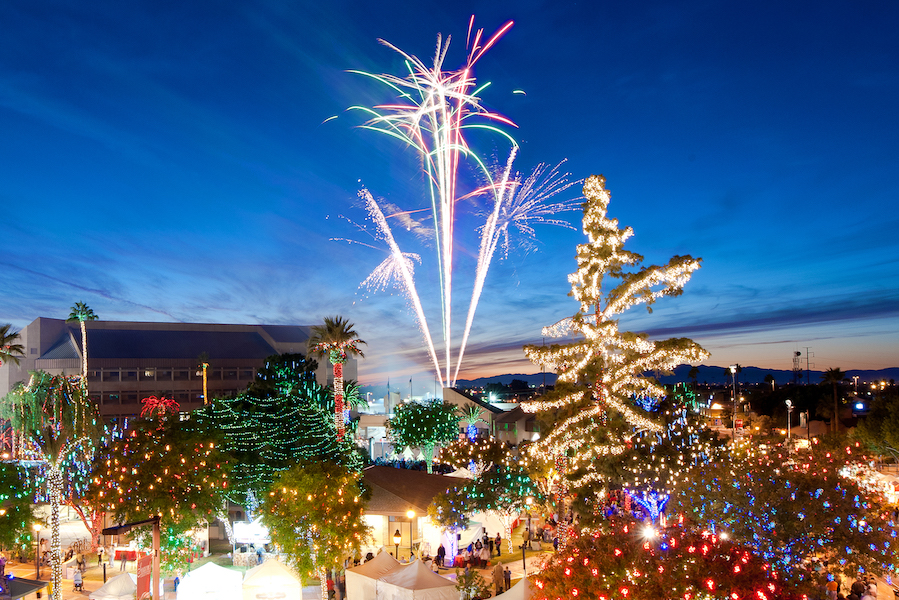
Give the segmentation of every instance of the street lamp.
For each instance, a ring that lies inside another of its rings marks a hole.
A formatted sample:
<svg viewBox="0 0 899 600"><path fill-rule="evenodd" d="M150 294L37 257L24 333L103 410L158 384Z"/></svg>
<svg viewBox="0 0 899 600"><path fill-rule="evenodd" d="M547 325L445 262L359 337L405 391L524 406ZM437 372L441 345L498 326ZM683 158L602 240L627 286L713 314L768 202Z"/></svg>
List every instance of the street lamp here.
<svg viewBox="0 0 899 600"><path fill-rule="evenodd" d="M410 526L410 562L412 561L413 545L413 520L416 513L412 509L408 509L406 515L409 520Z"/></svg>
<svg viewBox="0 0 899 600"><path fill-rule="evenodd" d="M530 547L530 541L532 536L531 521L531 507L534 502L534 498L531 496L527 496L525 500L526 507L528 519L527 530L527 538L526 542Z"/></svg>
<svg viewBox="0 0 899 600"><path fill-rule="evenodd" d="M393 536L393 540L395 544L395 555L397 560L399 560L398 549L398 547L401 541L401 534L399 529L397 529L394 534Z"/></svg>
<svg viewBox="0 0 899 600"><path fill-rule="evenodd" d="M35 557L35 579L38 580L40 579L40 553L39 548L40 532L42 528L41 524L37 523L32 525L35 532L35 546L36 550Z"/></svg>
<svg viewBox="0 0 899 600"><path fill-rule="evenodd" d="M787 425L788 423L787 432L787 440L789 444L791 436L791 421L790 416L793 409L793 405L791 399L786 399L785 403L787 407L788 414L787 415Z"/></svg>

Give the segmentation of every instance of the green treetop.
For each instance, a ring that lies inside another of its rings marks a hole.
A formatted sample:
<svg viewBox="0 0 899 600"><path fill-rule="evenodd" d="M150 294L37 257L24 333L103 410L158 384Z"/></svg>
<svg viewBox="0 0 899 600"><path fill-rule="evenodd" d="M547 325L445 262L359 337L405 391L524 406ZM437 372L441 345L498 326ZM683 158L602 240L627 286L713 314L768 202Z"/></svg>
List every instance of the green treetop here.
<svg viewBox="0 0 899 600"><path fill-rule="evenodd" d="M435 448L457 438L459 434L459 424L461 417L455 405L438 400L425 403L412 402L400 404L395 411L395 416L387 421L388 436L396 449L401 449L407 446L422 448L428 472L432 472L432 466Z"/></svg>

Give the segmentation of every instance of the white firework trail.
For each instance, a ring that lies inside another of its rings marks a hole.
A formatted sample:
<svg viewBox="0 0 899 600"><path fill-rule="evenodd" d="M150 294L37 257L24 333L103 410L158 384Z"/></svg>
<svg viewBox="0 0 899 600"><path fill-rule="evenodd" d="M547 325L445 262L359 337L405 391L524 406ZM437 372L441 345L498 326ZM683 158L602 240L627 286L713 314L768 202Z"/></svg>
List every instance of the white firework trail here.
<svg viewBox="0 0 899 600"><path fill-rule="evenodd" d="M452 385L457 379L476 311L490 265L501 239L506 257L509 249L509 228L514 227L529 243L535 239L534 224L555 225L574 230L574 226L564 220L550 217L561 212L579 210L582 198L550 202L554 197L579 182L568 180L569 174L561 174L559 170L564 160L550 170L544 162L537 166L522 182L520 173L510 182L511 167L517 152L517 146L513 148L494 193L494 207L481 231L481 240L474 286L462 341L459 350Z"/></svg>

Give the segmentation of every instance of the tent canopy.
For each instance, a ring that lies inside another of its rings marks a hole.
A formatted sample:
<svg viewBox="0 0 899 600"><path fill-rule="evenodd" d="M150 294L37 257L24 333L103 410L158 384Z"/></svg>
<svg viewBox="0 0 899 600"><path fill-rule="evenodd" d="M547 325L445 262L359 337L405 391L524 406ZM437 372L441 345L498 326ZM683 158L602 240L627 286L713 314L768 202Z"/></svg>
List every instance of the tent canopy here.
<svg viewBox="0 0 899 600"><path fill-rule="evenodd" d="M136 582L136 576L130 573L123 573L109 579L104 585L89 595L90 600L133 600L136 594L137 589Z"/></svg>
<svg viewBox="0 0 899 600"><path fill-rule="evenodd" d="M534 594L534 585L525 577L520 580L507 591L495 597L494 600L529 600Z"/></svg>
<svg viewBox="0 0 899 600"><path fill-rule="evenodd" d="M276 591L283 594L282 599L287 600L302 600L302 586L296 575L288 568L276 560L268 560L262 564L248 571L244 578L242 587L244 600L255 600L258 592L264 591L268 593Z"/></svg>
<svg viewBox="0 0 899 600"><path fill-rule="evenodd" d="M382 549L373 559L361 565L347 570L346 578L347 600L374 600L376 596L376 580L402 565L391 554Z"/></svg>
<svg viewBox="0 0 899 600"><path fill-rule="evenodd" d="M239 600L243 597L241 593L243 573L239 571L228 569L210 562L192 571L182 578L177 590L177 596L179 600L190 600L212 598L224 600Z"/></svg>
<svg viewBox="0 0 899 600"><path fill-rule="evenodd" d="M382 577L376 583L376 599L381 600L458 600L459 593L455 588L455 583L433 572L419 559L410 564L401 566Z"/></svg>

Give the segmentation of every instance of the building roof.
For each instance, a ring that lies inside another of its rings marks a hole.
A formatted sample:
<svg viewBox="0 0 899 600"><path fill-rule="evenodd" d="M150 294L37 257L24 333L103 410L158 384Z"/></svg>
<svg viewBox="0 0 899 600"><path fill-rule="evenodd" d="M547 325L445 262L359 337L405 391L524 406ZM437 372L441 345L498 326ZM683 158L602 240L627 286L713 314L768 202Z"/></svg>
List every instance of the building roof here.
<svg viewBox="0 0 899 600"><path fill-rule="evenodd" d="M535 415L527 413L519 406L513 407L513 409L495 417L494 420L497 423L515 423L523 419L531 418L535 418Z"/></svg>
<svg viewBox="0 0 899 600"><path fill-rule="evenodd" d="M449 388L455 393L476 405L494 414L499 414L505 412L500 408L495 406L487 402L485 402L458 388Z"/></svg>
<svg viewBox="0 0 899 600"><path fill-rule="evenodd" d="M262 359L285 351L284 346L289 346L297 352L304 351L311 326L228 325L206 324L122 322L110 321L92 321L86 323L89 357L95 359L195 359L204 352L212 359ZM81 335L80 325L76 322L67 324L60 336L40 358L45 359L80 359Z"/></svg>
<svg viewBox="0 0 899 600"><path fill-rule="evenodd" d="M431 474L421 471L382 466L372 466L363 470L363 483L372 490L372 497L368 504L366 513L393 516L404 516L409 509L414 510L417 516L423 516L436 495L459 483L459 480L442 475Z"/></svg>

